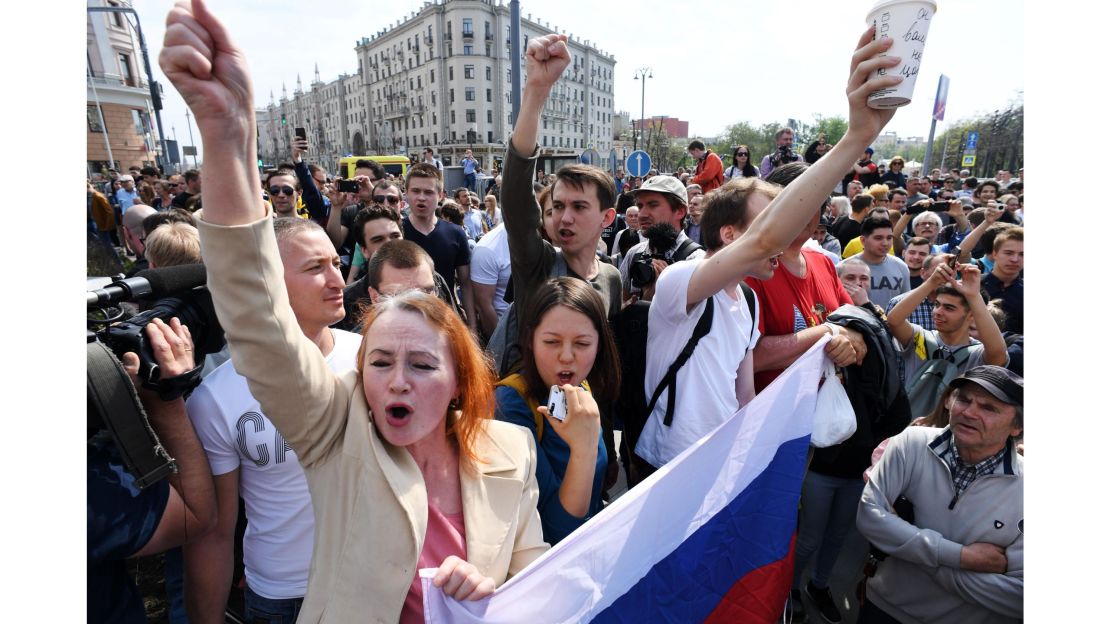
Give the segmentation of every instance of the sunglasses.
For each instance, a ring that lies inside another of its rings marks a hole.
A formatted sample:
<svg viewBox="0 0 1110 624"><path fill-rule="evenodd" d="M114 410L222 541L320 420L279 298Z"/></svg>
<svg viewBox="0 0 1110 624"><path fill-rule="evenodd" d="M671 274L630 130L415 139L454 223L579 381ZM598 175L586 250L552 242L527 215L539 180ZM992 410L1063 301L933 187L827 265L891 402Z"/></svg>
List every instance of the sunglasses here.
<svg viewBox="0 0 1110 624"><path fill-rule="evenodd" d="M373 195L373 201L377 203L385 203L396 204L400 202L400 198L396 196Z"/></svg>
<svg viewBox="0 0 1110 624"><path fill-rule="evenodd" d="M274 186L269 187L269 191L270 195L277 195L280 193L289 196L293 196L296 192L294 188L290 186L285 185L280 187Z"/></svg>
<svg viewBox="0 0 1110 624"><path fill-rule="evenodd" d="M749 156L749 153L745 152L738 152L737 154L736 152L736 157L743 156Z"/></svg>

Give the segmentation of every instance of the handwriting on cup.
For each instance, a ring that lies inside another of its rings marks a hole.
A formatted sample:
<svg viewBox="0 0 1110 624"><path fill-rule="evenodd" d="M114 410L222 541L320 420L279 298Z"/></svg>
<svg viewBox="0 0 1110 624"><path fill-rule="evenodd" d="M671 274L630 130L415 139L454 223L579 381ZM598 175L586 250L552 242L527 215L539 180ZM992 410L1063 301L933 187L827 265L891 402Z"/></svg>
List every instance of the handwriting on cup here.
<svg viewBox="0 0 1110 624"><path fill-rule="evenodd" d="M931 20L932 14L927 8L921 8L918 12L913 21L902 36L902 40L912 46L909 58L905 60L898 70L899 75L909 79L915 77L919 72L923 49L925 43L928 26L927 22ZM879 18L876 28L878 38L889 37L891 16L890 12L883 12ZM878 70L879 75L886 75L887 71L884 67Z"/></svg>

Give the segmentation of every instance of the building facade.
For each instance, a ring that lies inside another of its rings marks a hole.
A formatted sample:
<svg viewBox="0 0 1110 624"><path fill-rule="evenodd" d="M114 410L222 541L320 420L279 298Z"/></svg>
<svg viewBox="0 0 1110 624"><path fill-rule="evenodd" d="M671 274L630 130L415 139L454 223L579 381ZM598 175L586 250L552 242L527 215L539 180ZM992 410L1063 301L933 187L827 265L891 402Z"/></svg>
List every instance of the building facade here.
<svg viewBox="0 0 1110 624"><path fill-rule="evenodd" d="M633 122L634 128L638 131L646 133L656 129L661 129L666 132L667 136L673 138L685 138L689 137L689 122L667 116L657 116L647 119L638 119Z"/></svg>
<svg viewBox="0 0 1110 624"><path fill-rule="evenodd" d="M89 174L103 172L110 168L122 171L133 165L143 166L156 164L159 139L153 119L153 105L136 34L126 14L120 13L88 12L87 17L87 168ZM88 0L87 7L107 7L130 8L130 2L122 0Z"/></svg>
<svg viewBox="0 0 1110 624"><path fill-rule="evenodd" d="M288 142L294 127L305 127L318 150L307 158L333 170L339 157L350 154L403 154L417 160L425 147L431 146L446 165L457 164L469 147L487 171L498 166L511 130L511 84L510 13L507 5L495 0L438 0L355 44L357 72L323 84L318 74L307 92L297 88L291 99L283 92L281 100L258 112L261 154L265 162L289 160ZM568 39L573 61L555 87L541 117L540 154L553 160L572 159L589 147L599 151L606 167L613 144L613 74L615 60L588 41ZM521 43L556 31L550 24L530 15L521 17Z"/></svg>

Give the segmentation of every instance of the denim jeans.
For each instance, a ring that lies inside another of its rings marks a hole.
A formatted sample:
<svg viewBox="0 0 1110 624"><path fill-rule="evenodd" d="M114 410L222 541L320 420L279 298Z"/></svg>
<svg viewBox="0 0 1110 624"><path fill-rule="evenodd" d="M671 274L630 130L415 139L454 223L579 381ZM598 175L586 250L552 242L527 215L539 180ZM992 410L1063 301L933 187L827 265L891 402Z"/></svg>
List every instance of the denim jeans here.
<svg viewBox="0 0 1110 624"><path fill-rule="evenodd" d="M864 484L862 478L848 479L824 475L808 470L802 486L800 518L795 552L794 589L801 589L803 572L811 556L816 552L817 556L812 577L813 584L820 589L826 587L846 536L853 527Z"/></svg>
<svg viewBox="0 0 1110 624"><path fill-rule="evenodd" d="M303 598L271 599L258 595L247 586L244 593L245 605L245 618L248 624L293 624L296 620L303 602Z"/></svg>

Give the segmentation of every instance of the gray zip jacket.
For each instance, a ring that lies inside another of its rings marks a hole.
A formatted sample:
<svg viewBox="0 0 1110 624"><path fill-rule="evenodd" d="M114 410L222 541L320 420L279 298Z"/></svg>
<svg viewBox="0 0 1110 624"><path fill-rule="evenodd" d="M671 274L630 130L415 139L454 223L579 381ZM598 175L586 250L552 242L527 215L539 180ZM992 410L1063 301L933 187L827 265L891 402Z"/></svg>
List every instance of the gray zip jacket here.
<svg viewBox="0 0 1110 624"><path fill-rule="evenodd" d="M940 455L953 441L949 428L910 427L891 439L864 489L857 515L857 529L876 547L891 555L879 564L878 572L867 584L867 599L901 622L939 624L947 622L965 624L1015 622L1023 618L1023 460L1010 440L1002 462L993 473L979 477L957 499L950 469ZM959 568L962 546L983 541L1004 547L1008 564L1006 574L974 572ZM893 511L892 502L902 494L914 505L914 524L901 519Z"/></svg>

